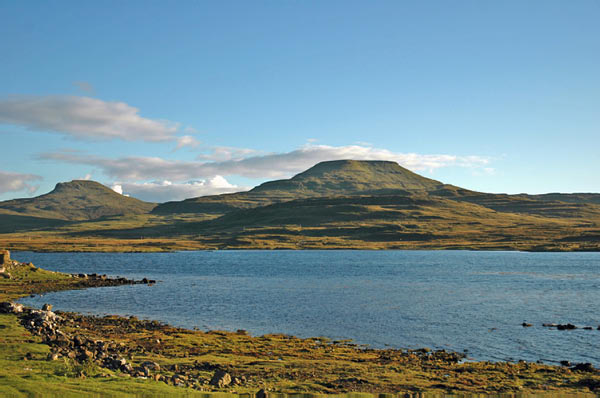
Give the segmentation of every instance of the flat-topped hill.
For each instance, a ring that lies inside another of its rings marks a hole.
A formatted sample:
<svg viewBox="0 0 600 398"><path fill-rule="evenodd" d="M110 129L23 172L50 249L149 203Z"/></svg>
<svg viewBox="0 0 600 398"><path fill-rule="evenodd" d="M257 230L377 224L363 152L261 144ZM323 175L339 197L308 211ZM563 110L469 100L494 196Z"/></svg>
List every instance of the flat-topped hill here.
<svg viewBox="0 0 600 398"><path fill-rule="evenodd" d="M442 183L416 174L392 161L373 161L338 160L321 162L307 170L290 179L267 182L251 190L250 193L271 193L281 191L293 193L298 197L344 196L360 194L374 194L389 191L430 191L442 187Z"/></svg>
<svg viewBox="0 0 600 398"><path fill-rule="evenodd" d="M251 208L290 200L310 198L347 196L427 192L437 190L445 185L441 182L418 175L392 161L376 161L337 160L321 162L292 178L266 182L247 192L199 197L177 202L169 202L157 206L153 212L158 214L181 213L195 212L200 213L221 213L237 209Z"/></svg>
<svg viewBox="0 0 600 398"><path fill-rule="evenodd" d="M18 199L0 202L0 214L8 216L23 216L27 217L60 220L91 220L106 216L148 213L154 208L155 204L124 196L97 182L84 180L75 180L70 182L58 183L54 190L46 194L32 198Z"/></svg>

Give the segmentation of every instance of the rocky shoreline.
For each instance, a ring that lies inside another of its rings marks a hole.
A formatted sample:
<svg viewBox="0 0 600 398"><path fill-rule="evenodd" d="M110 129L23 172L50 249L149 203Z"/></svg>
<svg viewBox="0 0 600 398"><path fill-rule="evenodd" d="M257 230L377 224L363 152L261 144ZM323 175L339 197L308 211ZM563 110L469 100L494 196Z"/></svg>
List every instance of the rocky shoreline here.
<svg viewBox="0 0 600 398"><path fill-rule="evenodd" d="M123 375L139 378L148 378L176 386L192 388L203 391L218 391L228 387L243 386L250 380L257 384L255 379L235 371L233 367L210 363L196 361L191 364L185 362L163 365L153 361L144 361L134 366L129 358L152 352L160 352L160 339L150 346L130 345L111 340L94 339L81 334L65 331L73 328L86 330L97 329L109 325L116 328L119 334L144 331L169 333L185 331L185 329L174 328L156 321L143 321L133 317L127 318L115 316L98 317L66 312L53 312L51 304L45 304L40 310L27 307L21 304L3 301L0 305L0 313L16 315L23 326L32 334L41 337L43 343L49 346L51 351L47 359L52 361L67 359L80 364L93 363L106 370L119 372ZM459 363L466 355L445 350L431 351L427 349L416 349L405 353L413 359L431 362ZM213 372L211 377L203 377L198 374L205 371ZM267 391L262 389L255 393L257 397L267 395ZM361 379L355 378L347 380L361 384ZM237 335L247 335L244 331L238 330ZM386 360L394 360L391 354ZM78 377L85 377L85 373L80 373ZM344 343L334 342L335 346ZM386 350L390 354L395 350Z"/></svg>

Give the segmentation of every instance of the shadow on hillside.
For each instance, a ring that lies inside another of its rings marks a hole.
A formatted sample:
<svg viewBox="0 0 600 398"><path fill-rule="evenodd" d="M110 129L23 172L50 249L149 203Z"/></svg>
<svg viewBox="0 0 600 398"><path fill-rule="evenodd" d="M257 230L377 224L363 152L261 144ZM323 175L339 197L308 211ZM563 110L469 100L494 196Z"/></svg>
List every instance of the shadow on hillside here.
<svg viewBox="0 0 600 398"><path fill-rule="evenodd" d="M0 214L0 233L9 233L22 232L63 226L70 223L69 221L62 220L41 218L28 216L10 215Z"/></svg>
<svg viewBox="0 0 600 398"><path fill-rule="evenodd" d="M65 234L72 237L106 237L132 239L150 238L157 237L172 237L184 235L197 234L202 233L206 229L207 221L191 221L187 222L181 221L172 223L132 228L119 228L95 230L77 231L73 231Z"/></svg>

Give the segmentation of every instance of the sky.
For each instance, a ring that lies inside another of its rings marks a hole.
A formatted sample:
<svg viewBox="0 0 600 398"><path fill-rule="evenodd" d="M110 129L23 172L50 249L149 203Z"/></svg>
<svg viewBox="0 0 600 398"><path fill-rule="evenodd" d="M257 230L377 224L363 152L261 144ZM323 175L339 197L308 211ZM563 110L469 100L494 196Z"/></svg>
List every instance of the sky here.
<svg viewBox="0 0 600 398"><path fill-rule="evenodd" d="M425 176L473 190L505 193L600 192L600 1L507 0L339 1L105 1L97 2L68 1L0 2L0 200L39 195L51 191L57 182L84 179L96 180L126 195L157 202L249 189L265 181L290 177L321 161L338 159L391 160Z"/></svg>

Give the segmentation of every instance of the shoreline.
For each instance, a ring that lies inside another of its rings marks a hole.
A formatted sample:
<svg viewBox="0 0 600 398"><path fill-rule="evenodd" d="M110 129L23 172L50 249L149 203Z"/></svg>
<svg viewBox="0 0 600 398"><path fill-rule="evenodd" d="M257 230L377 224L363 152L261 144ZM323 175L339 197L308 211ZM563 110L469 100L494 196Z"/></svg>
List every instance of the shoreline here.
<svg viewBox="0 0 600 398"><path fill-rule="evenodd" d="M447 251L498 252L533 253L600 253L600 248L594 249L585 248L581 249L568 249L562 250L558 249L538 250L534 250L511 248L492 248L470 247L422 247L400 248L374 248L352 247L310 247L306 248L302 247L275 247L271 248L257 247L227 247L223 248L215 247L181 248L177 248L161 250L102 250L102 248L97 248L93 250L73 250L67 251L63 250L19 248L9 247L12 252L19 253L23 252L42 253L115 253L125 254L146 253L166 253L189 252L199 251L206 252L233 251L307 251L311 252L316 251L370 251L374 252L383 251L412 251L416 252L425 251Z"/></svg>
<svg viewBox="0 0 600 398"><path fill-rule="evenodd" d="M29 333L39 338L48 348L45 357L25 354L20 360L29 363L35 360L51 364L70 363L75 370L71 376L74 381L85 384L86 379L133 381L190 391L234 392L238 394L254 394L258 391L289 393L340 393L359 392L372 393L415 394L424 392L473 394L554 392L559 393L598 393L600 389L600 372L592 367L573 368L527 362L463 362L462 354L443 351L363 348L348 341L329 341L323 338L301 338L279 334L253 337L241 329L236 332L214 331L205 332L173 327L156 321L143 321L133 317L106 316L102 317L63 312L50 313L52 307L46 307L46 312L39 310L25 310L25 314L13 313L1 317L13 317L11 322L28 325ZM2 301L28 295L33 285L39 293L60 290L101 286L107 279L88 278L88 286L77 285L80 278L34 268L28 264L19 263L20 270L15 272L14 289L5 289L10 280L2 280Z"/></svg>

